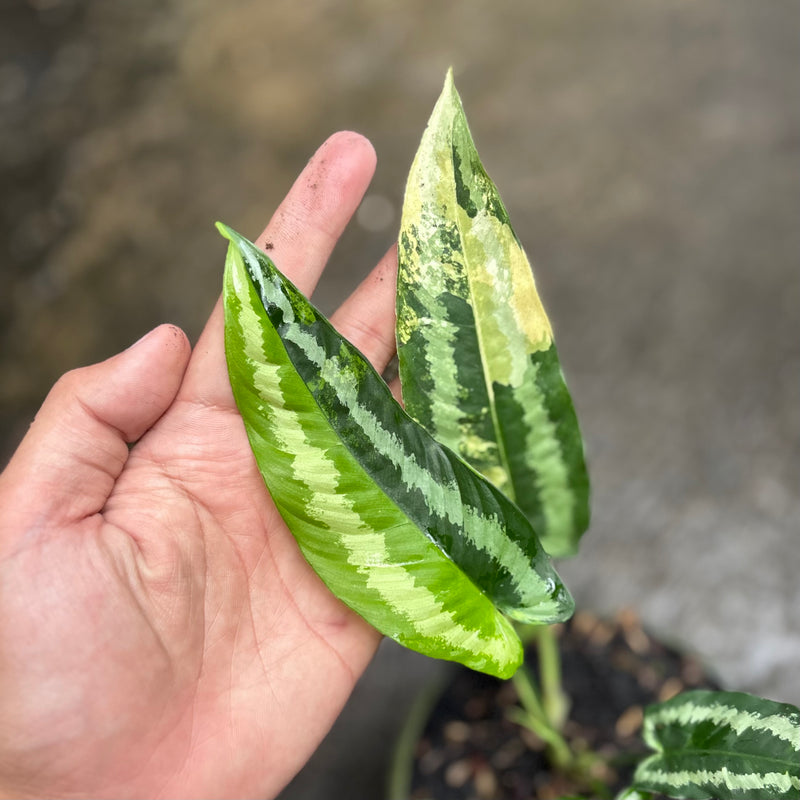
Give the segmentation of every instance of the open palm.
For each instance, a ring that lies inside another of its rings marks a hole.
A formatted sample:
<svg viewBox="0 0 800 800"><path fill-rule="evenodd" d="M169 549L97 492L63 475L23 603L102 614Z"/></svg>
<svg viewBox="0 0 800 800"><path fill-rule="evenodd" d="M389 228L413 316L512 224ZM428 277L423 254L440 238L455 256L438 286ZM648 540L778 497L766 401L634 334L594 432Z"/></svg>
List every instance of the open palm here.
<svg viewBox="0 0 800 800"><path fill-rule="evenodd" d="M193 353L181 331L163 325L129 349L103 363L69 373L56 384L0 482L0 796L273 796L291 779L328 730L377 646L379 635L332 596L307 565L270 498L255 465L232 396L224 360L222 312L218 305ZM257 242L268 247L277 265L307 294L312 290L335 243L360 200L375 167L372 146L354 133L333 135L314 156ZM393 352L394 252L390 253L334 316L334 322L381 370Z"/></svg>

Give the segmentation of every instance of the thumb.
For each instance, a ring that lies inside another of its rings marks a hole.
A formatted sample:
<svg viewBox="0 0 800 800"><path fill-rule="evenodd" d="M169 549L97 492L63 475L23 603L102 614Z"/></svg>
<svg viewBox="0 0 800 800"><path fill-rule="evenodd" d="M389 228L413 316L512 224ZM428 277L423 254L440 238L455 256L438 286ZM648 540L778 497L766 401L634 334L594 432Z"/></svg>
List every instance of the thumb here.
<svg viewBox="0 0 800 800"><path fill-rule="evenodd" d="M125 351L103 362L66 373L54 386L0 480L0 495L3 508L27 529L33 520L38 524L69 524L96 513L102 509L127 459L128 443L136 441L151 427L171 404L180 386L190 353L190 346L184 333L174 326L162 324Z"/></svg>

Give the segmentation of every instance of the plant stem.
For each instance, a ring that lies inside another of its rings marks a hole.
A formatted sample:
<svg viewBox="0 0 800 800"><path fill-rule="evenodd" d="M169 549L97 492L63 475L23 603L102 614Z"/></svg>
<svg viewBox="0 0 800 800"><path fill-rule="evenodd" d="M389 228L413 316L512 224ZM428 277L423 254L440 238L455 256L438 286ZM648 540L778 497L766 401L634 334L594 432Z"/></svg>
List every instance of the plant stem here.
<svg viewBox="0 0 800 800"><path fill-rule="evenodd" d="M563 689L560 652L553 626L539 626L535 630L540 673L541 690L543 710L551 726L557 731L561 731L568 716L570 704L569 700Z"/></svg>
<svg viewBox="0 0 800 800"><path fill-rule="evenodd" d="M524 645L536 644L539 681L524 662L512 679L521 706L507 710L508 718L533 732L545 743L551 764L556 770L569 775L592 791L592 797L603 798L611 797L603 776L606 769L606 760L578 742L571 744L562 733L570 710L570 700L563 688L561 657L556 627L550 626L532 625L516 627ZM625 800L652 800L646 795L630 794Z"/></svg>
<svg viewBox="0 0 800 800"><path fill-rule="evenodd" d="M559 731L552 724L540 700L540 693L536 686L534 678L524 663L514 675L512 679L522 707L510 709L508 713L509 718L530 730L546 743L552 762L558 769L567 770L574 764L575 758L571 748Z"/></svg>

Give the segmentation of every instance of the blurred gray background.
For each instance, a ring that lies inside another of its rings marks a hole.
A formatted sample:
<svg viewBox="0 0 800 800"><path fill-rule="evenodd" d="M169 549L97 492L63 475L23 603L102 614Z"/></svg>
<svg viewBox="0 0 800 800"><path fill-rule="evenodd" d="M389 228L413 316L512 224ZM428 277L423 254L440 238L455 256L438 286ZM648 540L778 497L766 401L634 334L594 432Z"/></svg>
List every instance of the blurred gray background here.
<svg viewBox="0 0 800 800"><path fill-rule="evenodd" d="M579 557L561 568L579 603L605 613L631 606L653 629L700 652L728 686L800 703L800 323L800 2L749 0L491 1L201 0L4 0L0 5L0 459L8 457L50 385L63 371L118 352L158 322L173 321L196 338L220 289L224 246L212 227L218 218L255 237L317 144L339 127L360 130L376 145L380 163L368 200L338 248L315 300L330 312L396 237L405 176L448 66L452 64L478 147L533 261L586 436L594 489L594 520ZM379 797L393 737L413 695L440 665L385 643L332 734L282 798Z"/></svg>

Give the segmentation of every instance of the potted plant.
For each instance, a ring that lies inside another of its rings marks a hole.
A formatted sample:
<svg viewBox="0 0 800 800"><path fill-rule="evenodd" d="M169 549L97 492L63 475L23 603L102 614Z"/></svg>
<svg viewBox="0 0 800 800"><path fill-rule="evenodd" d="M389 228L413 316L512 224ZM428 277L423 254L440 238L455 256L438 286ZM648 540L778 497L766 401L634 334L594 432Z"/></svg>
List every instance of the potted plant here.
<svg viewBox="0 0 800 800"><path fill-rule="evenodd" d="M409 174L399 241L397 340L403 407L361 354L351 346L254 245L224 225L218 226L229 242L224 288L226 352L231 383L255 457L275 502L310 564L335 594L386 635L429 656L451 660L499 679L512 679L517 702L504 713L542 745L553 768L575 779L574 790L602 796L604 756L569 738L569 699L563 687L557 638L575 605L550 560L574 555L589 521L589 486L580 431L555 348L551 327L536 291L530 267L496 189L481 166L450 71ZM745 694L705 689L681 694L649 708L644 715L644 738L654 752L641 761L620 797L648 797L658 791L673 797L800 798L800 710ZM524 639L536 640L538 671L525 664Z"/></svg>

